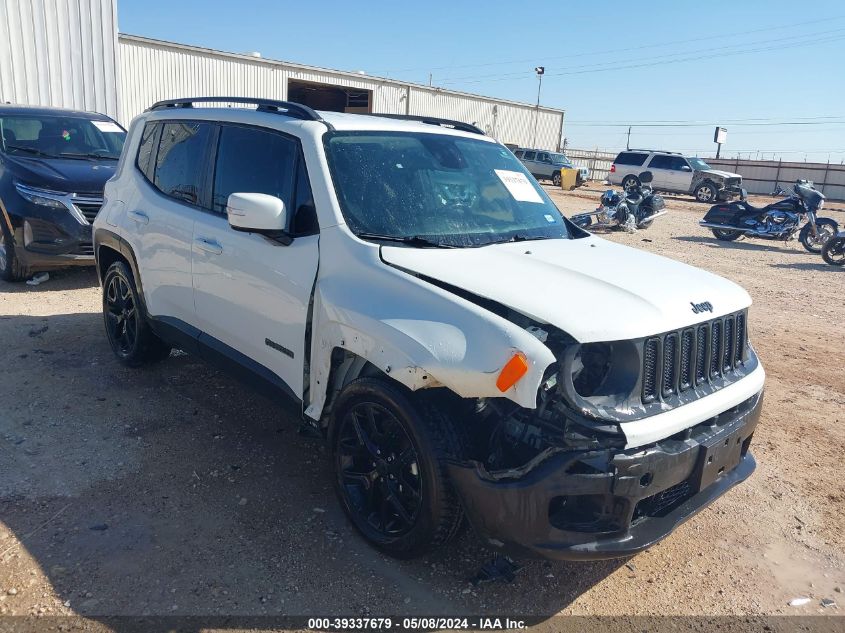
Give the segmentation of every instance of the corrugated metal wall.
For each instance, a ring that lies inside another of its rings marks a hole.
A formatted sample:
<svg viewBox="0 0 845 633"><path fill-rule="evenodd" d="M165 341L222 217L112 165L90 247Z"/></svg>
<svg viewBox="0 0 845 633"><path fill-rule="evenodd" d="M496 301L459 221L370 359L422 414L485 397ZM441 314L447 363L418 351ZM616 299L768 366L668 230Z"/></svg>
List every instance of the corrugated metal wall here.
<svg viewBox="0 0 845 633"><path fill-rule="evenodd" d="M751 160L706 158L705 160L714 168L738 173L743 176L743 185L749 193L762 194L772 194L777 184L788 190L797 179L805 179L813 181L816 188L832 200L845 200L845 165L836 164L776 161L759 161Z"/></svg>
<svg viewBox="0 0 845 633"><path fill-rule="evenodd" d="M556 149L560 140L564 113L559 110L540 108L538 117L536 108L530 105L475 96L389 80L256 58L126 35L119 35L120 93L124 124L155 102L163 99L205 95L224 95L286 99L288 79L370 90L373 96L372 107L374 112L402 114L408 113L456 119L475 124L502 142L531 145L537 120L537 147Z"/></svg>
<svg viewBox="0 0 845 633"><path fill-rule="evenodd" d="M101 112L119 120L121 116L117 95L118 83L116 58L117 44L116 0L0 0L0 102L53 106Z"/></svg>

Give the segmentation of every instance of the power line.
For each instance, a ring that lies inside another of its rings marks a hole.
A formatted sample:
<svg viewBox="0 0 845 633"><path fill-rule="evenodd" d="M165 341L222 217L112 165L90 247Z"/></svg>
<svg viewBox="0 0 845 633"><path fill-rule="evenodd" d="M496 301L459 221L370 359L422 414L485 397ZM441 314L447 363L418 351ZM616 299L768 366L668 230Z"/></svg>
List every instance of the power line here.
<svg viewBox="0 0 845 633"><path fill-rule="evenodd" d="M833 37L815 39L787 44L780 43L770 46L725 52L714 54L663 60L649 63L641 63L610 66L605 68L573 70L568 72L546 73L547 76L564 76L603 72L656 66L702 60L751 53L800 47L820 44L845 39L842 35ZM442 80L441 83L456 83L460 82L465 84L490 82L507 80L528 79L527 74L523 72L518 74L500 75L486 79L472 79L468 78L462 81L460 79Z"/></svg>
<svg viewBox="0 0 845 633"><path fill-rule="evenodd" d="M589 51L558 56L551 56L543 55L528 59L506 61L490 62L475 64L452 65L435 67L422 67L398 69L377 70L374 72L392 73L403 72L445 70L463 68L478 68L523 63L533 63L540 59L546 61L550 60L578 58L600 54L610 54L655 48L718 39L723 39L757 33L788 29L793 29L797 27L845 19L845 16L832 16L803 22L773 26L750 30L746 30L687 39L661 42L652 44L616 49L605 49L594 51Z"/></svg>

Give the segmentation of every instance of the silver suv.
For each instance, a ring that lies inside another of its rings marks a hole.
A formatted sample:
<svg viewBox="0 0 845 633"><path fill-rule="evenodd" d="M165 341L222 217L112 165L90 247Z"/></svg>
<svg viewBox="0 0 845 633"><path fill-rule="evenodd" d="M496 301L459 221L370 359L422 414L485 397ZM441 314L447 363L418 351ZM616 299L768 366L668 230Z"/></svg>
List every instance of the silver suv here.
<svg viewBox="0 0 845 633"><path fill-rule="evenodd" d="M639 185L638 174L646 170L652 172L653 176L652 188L660 191L692 194L698 202L707 203L723 200L740 193L743 178L739 174L713 169L702 159L695 157L687 157L679 153L647 150L627 150L619 153L610 169L608 180L611 184L628 188Z"/></svg>
<svg viewBox="0 0 845 633"><path fill-rule="evenodd" d="M514 153L537 180L544 179L552 180L555 186L560 186L561 182L560 170L563 168L568 169L578 169L576 185L580 185L589 178L589 169L577 167L565 154L543 150L537 150L522 148L517 148Z"/></svg>

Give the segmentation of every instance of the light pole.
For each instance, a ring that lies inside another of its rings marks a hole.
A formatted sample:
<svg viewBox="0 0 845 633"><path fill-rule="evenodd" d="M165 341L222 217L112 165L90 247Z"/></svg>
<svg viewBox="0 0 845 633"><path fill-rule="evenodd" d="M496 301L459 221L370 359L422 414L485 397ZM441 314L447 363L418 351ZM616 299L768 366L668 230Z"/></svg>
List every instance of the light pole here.
<svg viewBox="0 0 845 633"><path fill-rule="evenodd" d="M535 117L535 121L533 139L532 148L536 150L537 125L538 127L539 113L540 99L542 83L542 78L546 69L542 66L537 66L539 67L535 67L535 71L538 77L539 82L536 108Z"/></svg>

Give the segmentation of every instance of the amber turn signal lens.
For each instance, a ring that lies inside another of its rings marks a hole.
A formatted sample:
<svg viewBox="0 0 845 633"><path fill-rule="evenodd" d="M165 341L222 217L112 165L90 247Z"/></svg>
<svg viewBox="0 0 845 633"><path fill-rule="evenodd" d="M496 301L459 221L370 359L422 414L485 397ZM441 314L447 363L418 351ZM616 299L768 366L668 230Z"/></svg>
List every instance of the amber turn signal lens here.
<svg viewBox="0 0 845 633"><path fill-rule="evenodd" d="M504 366L496 382L496 386L501 392L505 392L520 380L527 372L529 367L527 359L523 353L517 352L512 357Z"/></svg>

